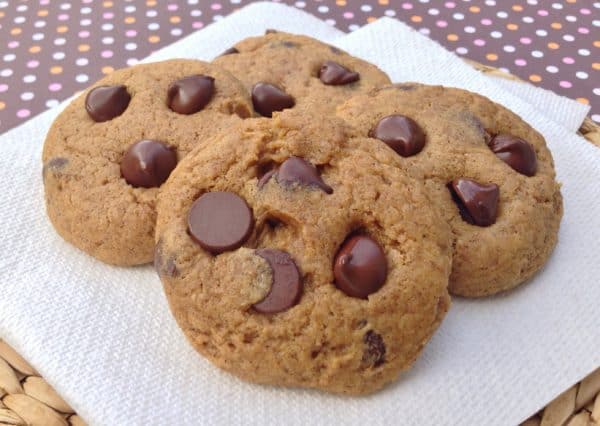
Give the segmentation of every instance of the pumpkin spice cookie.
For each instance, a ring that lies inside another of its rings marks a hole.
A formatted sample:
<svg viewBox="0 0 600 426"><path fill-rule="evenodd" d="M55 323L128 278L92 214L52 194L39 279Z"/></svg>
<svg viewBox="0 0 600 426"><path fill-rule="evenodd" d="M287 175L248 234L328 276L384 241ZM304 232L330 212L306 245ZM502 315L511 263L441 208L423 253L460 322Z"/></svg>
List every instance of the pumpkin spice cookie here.
<svg viewBox="0 0 600 426"><path fill-rule="evenodd" d="M215 65L191 60L171 60L163 62L140 65L114 72L101 80L71 103L55 120L46 138L43 154L43 172L47 212L56 230L63 238L89 254L105 262L117 265L133 265L152 262L154 248L155 206L158 190L176 165L194 146L204 143L212 134L230 126L251 114L251 102L243 86L228 72Z"/></svg>
<svg viewBox="0 0 600 426"><path fill-rule="evenodd" d="M542 136L512 112L482 96L464 90L408 83L391 86L353 98L338 108L337 114L353 126L358 135L370 137L391 148L404 168L418 170L423 173L430 196L450 225L455 238L450 293L471 297L491 295L514 287L532 277L543 265L556 245L558 230L563 210L559 184L555 180L553 160Z"/></svg>
<svg viewBox="0 0 600 426"><path fill-rule="evenodd" d="M336 393L363 394L375 391L409 368L439 325L449 307L447 284L450 268L451 239L448 226L430 207L423 185L400 170L392 153L366 138L349 138L344 123L332 117L325 126L304 115L284 112L271 119L249 119L191 152L171 175L159 196L155 266L161 278L174 316L193 346L214 364L246 380L266 384L316 388Z"/></svg>
<svg viewBox="0 0 600 426"><path fill-rule="evenodd" d="M270 117L273 112L291 108L308 108L312 111L320 111L333 112L336 105L353 96L390 83L388 76L374 65L351 56L341 50L309 37L279 32L269 32L263 36L247 38L226 51L213 61L231 72L245 84L252 97L254 108L258 115Z"/></svg>

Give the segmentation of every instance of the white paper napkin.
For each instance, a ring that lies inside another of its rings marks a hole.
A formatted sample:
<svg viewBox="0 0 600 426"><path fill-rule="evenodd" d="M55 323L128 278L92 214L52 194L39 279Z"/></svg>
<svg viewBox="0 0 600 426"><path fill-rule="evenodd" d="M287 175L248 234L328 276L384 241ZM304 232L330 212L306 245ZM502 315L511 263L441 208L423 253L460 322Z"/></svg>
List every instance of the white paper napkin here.
<svg viewBox="0 0 600 426"><path fill-rule="evenodd" d="M30 361L85 419L94 424L118 425L213 424L474 424L501 425L518 423L600 364L600 330L598 326L600 229L600 151L504 89L462 64L438 46L391 20L382 20L339 41L337 45L377 63L393 77L428 82L439 82L477 90L512 108L544 134L555 157L558 176L563 183L565 214L560 232L560 242L548 265L527 285L500 297L477 301L456 300L448 316L414 368L397 383L367 398L343 398L315 391L257 386L243 382L211 366L189 346L170 315L159 281L150 267L119 268L103 265L64 242L54 232L44 213L40 158L43 138L58 110L51 110L0 138L0 218L3 240L0 249L0 334ZM282 6L259 4L248 8L192 36L156 56L189 56L190 48L202 58L212 57L240 38L272 27L321 36L314 19ZM445 74L435 81L436 71ZM325 37L336 37L332 30Z"/></svg>

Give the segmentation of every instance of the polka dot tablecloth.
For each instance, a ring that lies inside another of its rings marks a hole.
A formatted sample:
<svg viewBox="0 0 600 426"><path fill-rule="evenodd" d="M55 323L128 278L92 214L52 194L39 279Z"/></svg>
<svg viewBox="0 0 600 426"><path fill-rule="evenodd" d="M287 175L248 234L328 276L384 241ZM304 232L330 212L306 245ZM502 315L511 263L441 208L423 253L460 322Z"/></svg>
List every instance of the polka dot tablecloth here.
<svg viewBox="0 0 600 426"><path fill-rule="evenodd" d="M186 1L114 1L0 0L0 134L61 101L117 68L132 65L151 52L217 20L249 2L244 0ZM600 123L600 1L570 0L555 2L548 0L412 0L311 0L301 1L285 0L286 3L309 12L344 31L351 31L382 16L396 17L463 56L510 72L532 83L591 105L593 120Z"/></svg>

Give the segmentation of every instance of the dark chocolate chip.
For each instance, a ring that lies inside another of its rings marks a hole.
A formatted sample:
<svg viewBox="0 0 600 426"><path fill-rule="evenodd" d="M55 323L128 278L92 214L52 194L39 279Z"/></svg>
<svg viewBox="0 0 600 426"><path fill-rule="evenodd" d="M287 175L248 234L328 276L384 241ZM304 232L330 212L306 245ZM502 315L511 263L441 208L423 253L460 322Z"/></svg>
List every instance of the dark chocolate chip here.
<svg viewBox="0 0 600 426"><path fill-rule="evenodd" d="M177 155L174 149L163 142L154 140L142 140L131 145L125 153L121 161L120 167L123 178L132 186L148 188L153 187L158 187L164 183L167 179L177 163Z"/></svg>
<svg viewBox="0 0 600 426"><path fill-rule="evenodd" d="M236 54L240 53L238 49L234 47L231 47L222 52L219 56L224 56L232 54Z"/></svg>
<svg viewBox="0 0 600 426"><path fill-rule="evenodd" d="M44 164L42 172L43 177L45 177L49 169L50 171L56 172L62 170L69 162L70 161L66 158L62 157L54 157Z"/></svg>
<svg viewBox="0 0 600 426"><path fill-rule="evenodd" d="M309 186L314 186L319 188L328 194L332 194L333 190L331 187L324 183L316 167L309 162L301 158L293 156L283 162L277 171L276 176L277 182L283 185L288 185L299 184Z"/></svg>
<svg viewBox="0 0 600 426"><path fill-rule="evenodd" d="M251 233L254 225L254 220L252 211L244 199L232 192L208 192L199 197L193 204L188 215L188 229L191 237L202 247L213 254L217 254L238 248L247 240Z"/></svg>
<svg viewBox="0 0 600 426"><path fill-rule="evenodd" d="M114 86L100 86L95 88L88 92L85 101L85 107L88 114L95 122L104 122L112 119L122 114L126 109L129 104L131 97L124 85L118 85Z"/></svg>
<svg viewBox="0 0 600 426"><path fill-rule="evenodd" d="M359 73L352 71L338 63L331 61L325 61L321 67L319 73L319 78L325 85L343 85L352 83L358 81L360 77Z"/></svg>
<svg viewBox="0 0 600 426"><path fill-rule="evenodd" d="M292 257L287 253L283 251L272 249L258 249L255 253L267 261L272 271L272 278L271 289L265 298L261 301L253 305L253 308L260 313L266 313L270 314L284 311L296 305L300 299L302 292L303 286L298 269Z"/></svg>
<svg viewBox="0 0 600 426"><path fill-rule="evenodd" d="M337 254L334 261L334 271L335 283L337 287L349 296L353 297L367 299L367 296L379 290L386 280L387 274L387 263L385 255L379 244L369 236L359 234L351 237L344 242Z"/></svg>
<svg viewBox="0 0 600 426"><path fill-rule="evenodd" d="M196 75L183 78L174 82L169 86L167 96L167 103L171 110L181 114L193 114L203 109L210 101L214 94L215 86L213 77L202 75Z"/></svg>
<svg viewBox="0 0 600 426"><path fill-rule="evenodd" d="M265 34L274 34L280 32L274 29L266 29Z"/></svg>
<svg viewBox="0 0 600 426"><path fill-rule="evenodd" d="M395 152L404 157L412 156L420 152L423 148L425 144L425 135L422 129L415 121L408 117L401 115L390 115L381 119L369 133L369 136L376 138L382 141L392 148Z"/></svg>
<svg viewBox="0 0 600 426"><path fill-rule="evenodd" d="M264 174L258 181L257 185L259 189L263 187L271 178L273 175L277 173L277 169L273 169Z"/></svg>
<svg viewBox="0 0 600 426"><path fill-rule="evenodd" d="M285 47L289 48L293 48L298 46L298 44L290 41L283 41L281 44Z"/></svg>
<svg viewBox="0 0 600 426"><path fill-rule="evenodd" d="M272 113L276 111L280 111L284 109L291 108L295 105L295 101L293 97L288 94L278 87L268 83L260 82L255 85L252 89L252 100L254 108L260 115L267 117L272 117Z"/></svg>
<svg viewBox="0 0 600 426"><path fill-rule="evenodd" d="M340 49L334 46L329 46L330 49L332 53L336 54L337 55L341 54L343 51Z"/></svg>
<svg viewBox="0 0 600 426"><path fill-rule="evenodd" d="M364 335L363 340L365 346L362 359L363 362L374 367L377 367L381 365L385 362L386 347L384 342L381 336L372 330L370 330Z"/></svg>
<svg viewBox="0 0 600 426"><path fill-rule="evenodd" d="M516 171L527 176L534 176L537 170L537 161L536 154L532 146L527 142L517 137L507 134L499 134L493 137L488 147L495 153L497 157L503 161Z"/></svg>
<svg viewBox="0 0 600 426"><path fill-rule="evenodd" d="M472 180L464 178L460 178L452 181L448 186L452 196L459 209L462 219L471 224L484 227L490 226L495 223L497 216L497 210L499 198L499 187L495 184L481 184Z"/></svg>
<svg viewBox="0 0 600 426"><path fill-rule="evenodd" d="M166 276L172 278L179 276L179 271L176 266L174 258L170 255L165 261L163 250L163 243L160 239L155 248L154 257L154 266L157 273L161 276Z"/></svg>

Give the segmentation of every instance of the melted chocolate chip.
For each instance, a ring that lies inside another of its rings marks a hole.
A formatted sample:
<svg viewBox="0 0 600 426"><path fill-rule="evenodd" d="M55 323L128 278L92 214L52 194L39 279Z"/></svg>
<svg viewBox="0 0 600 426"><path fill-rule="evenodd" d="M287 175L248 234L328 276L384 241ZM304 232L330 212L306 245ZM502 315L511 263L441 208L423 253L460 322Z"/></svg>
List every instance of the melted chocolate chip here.
<svg viewBox="0 0 600 426"><path fill-rule="evenodd" d="M112 119L122 114L126 109L129 104L131 97L125 86L121 85L115 86L100 86L95 88L88 92L85 101L85 107L88 114L95 122L104 122Z"/></svg>
<svg viewBox="0 0 600 426"><path fill-rule="evenodd" d="M337 287L349 296L366 299L367 296L379 290L385 282L387 275L387 261L384 252L378 243L373 239L366 235L354 235L345 241L339 250L334 261L334 271L335 283Z"/></svg>
<svg viewBox="0 0 600 426"><path fill-rule="evenodd" d="M497 216L497 210L499 198L499 187L495 184L481 184L475 181L464 178L460 178L452 181L448 186L452 196L459 209L462 218L468 223L482 227L486 227L495 223Z"/></svg>
<svg viewBox="0 0 600 426"><path fill-rule="evenodd" d="M280 31L278 31L274 29L266 29L265 32L265 34L275 34L279 32Z"/></svg>
<svg viewBox="0 0 600 426"><path fill-rule="evenodd" d="M57 172L63 169L69 162L70 161L66 158L62 157L54 157L44 164L42 171L42 174L44 178L49 170L54 171L52 172Z"/></svg>
<svg viewBox="0 0 600 426"><path fill-rule="evenodd" d="M517 137L507 134L498 134L491 139L488 146L496 155L500 159L516 171L527 176L534 176L537 170L537 161L536 154L532 146L527 142Z"/></svg>
<svg viewBox="0 0 600 426"><path fill-rule="evenodd" d="M208 192L199 197L193 204L188 215L188 228L190 236L202 247L213 254L217 254L238 248L249 238L254 225L254 220L252 211L243 198L231 192Z"/></svg>
<svg viewBox="0 0 600 426"><path fill-rule="evenodd" d="M281 44L285 47L290 48L294 48L298 46L298 44L291 41L283 41Z"/></svg>
<svg viewBox="0 0 600 426"><path fill-rule="evenodd" d="M343 51L340 49L334 46L329 46L330 49L332 53L336 54L337 55L341 54Z"/></svg>
<svg viewBox="0 0 600 426"><path fill-rule="evenodd" d="M121 161L120 167L123 178L132 186L148 188L153 187L158 187L167 180L171 172L175 167L177 163L177 155L174 149L160 141L152 140L141 140L128 148Z"/></svg>
<svg viewBox="0 0 600 426"><path fill-rule="evenodd" d="M316 167L309 162L299 157L292 156L283 162L279 168L268 172L258 181L259 189L266 184L271 177L275 176L278 183L285 186L290 186L296 184L307 186L311 186L319 188L328 194L332 194L333 190L330 186L324 183Z"/></svg>
<svg viewBox="0 0 600 426"><path fill-rule="evenodd" d="M292 257L287 253L283 251L271 249L258 249L255 253L267 261L272 271L272 282L270 291L263 300L253 305L253 308L260 313L266 313L270 314L284 311L296 305L300 299L303 287L299 271Z"/></svg>
<svg viewBox="0 0 600 426"><path fill-rule="evenodd" d="M252 88L252 100L254 108L260 115L267 117L272 117L272 113L276 111L280 111L284 109L291 108L295 105L295 99L278 87L268 83L259 82Z"/></svg>
<svg viewBox="0 0 600 426"><path fill-rule="evenodd" d="M161 276L166 276L170 278L178 277L179 273L179 269L178 271L174 258L170 256L165 261L162 246L163 248L163 244L160 239L155 248L154 257L154 267L157 273Z"/></svg>
<svg viewBox="0 0 600 426"><path fill-rule="evenodd" d="M385 362L386 347L384 342L381 336L372 330L370 330L364 335L363 340L365 346L362 359L363 363L377 367L381 365Z"/></svg>
<svg viewBox="0 0 600 426"><path fill-rule="evenodd" d="M408 117L401 115L390 115L381 119L369 133L369 136L381 140L401 156L406 157L415 155L421 151L425 144L425 135L422 129L415 121Z"/></svg>
<svg viewBox="0 0 600 426"><path fill-rule="evenodd" d="M167 94L167 103L170 109L178 113L187 115L195 113L203 109L210 101L214 94L215 86L213 77L202 75L195 75L182 78L174 82L169 86Z"/></svg>
<svg viewBox="0 0 600 426"><path fill-rule="evenodd" d="M331 61L325 61L321 67L319 73L319 78L325 85L346 85L358 81L360 77L359 73L352 71L338 63Z"/></svg>
<svg viewBox="0 0 600 426"><path fill-rule="evenodd" d="M231 47L222 52L219 56L224 56L232 54L236 54L240 53L238 49L234 47Z"/></svg>

